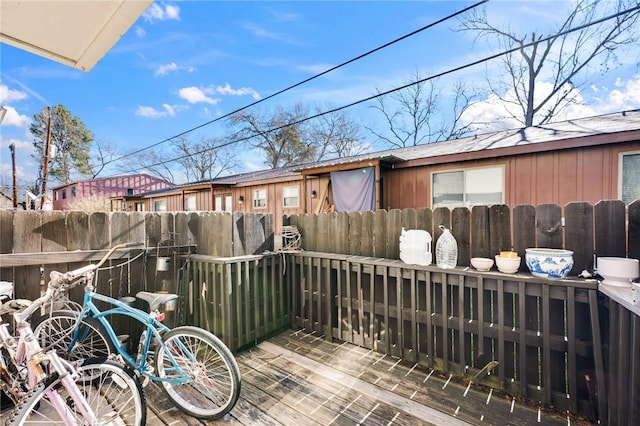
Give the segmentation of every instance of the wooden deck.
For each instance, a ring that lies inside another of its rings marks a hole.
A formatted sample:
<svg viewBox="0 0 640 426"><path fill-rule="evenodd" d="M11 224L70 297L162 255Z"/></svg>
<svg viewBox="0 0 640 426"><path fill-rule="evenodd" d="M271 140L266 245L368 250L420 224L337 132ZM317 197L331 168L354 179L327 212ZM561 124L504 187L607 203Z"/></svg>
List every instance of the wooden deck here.
<svg viewBox="0 0 640 426"><path fill-rule="evenodd" d="M592 424L587 421L525 405L521 401L484 389L477 385L459 382L419 366L347 343L329 342L320 336L302 331L286 331L237 356L243 379L240 399L230 414L221 420L205 422L184 415L168 401L159 388L152 384L146 388L149 409L148 425L301 425L457 425L461 424L524 425L575 425Z"/></svg>

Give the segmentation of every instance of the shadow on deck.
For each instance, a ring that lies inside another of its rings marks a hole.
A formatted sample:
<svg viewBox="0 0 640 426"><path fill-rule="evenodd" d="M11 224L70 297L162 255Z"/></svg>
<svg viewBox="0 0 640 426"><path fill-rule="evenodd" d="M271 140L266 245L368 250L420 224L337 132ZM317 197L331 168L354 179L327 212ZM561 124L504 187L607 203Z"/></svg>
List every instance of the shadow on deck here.
<svg viewBox="0 0 640 426"><path fill-rule="evenodd" d="M550 412L469 383L458 382L417 365L347 343L332 343L313 333L289 330L237 355L243 379L240 399L230 414L221 420L205 422L184 415L168 401L157 385L149 385L146 389L149 409L148 425L196 425L209 424L276 425L418 425L492 424L497 425L586 425L590 422L563 414Z"/></svg>

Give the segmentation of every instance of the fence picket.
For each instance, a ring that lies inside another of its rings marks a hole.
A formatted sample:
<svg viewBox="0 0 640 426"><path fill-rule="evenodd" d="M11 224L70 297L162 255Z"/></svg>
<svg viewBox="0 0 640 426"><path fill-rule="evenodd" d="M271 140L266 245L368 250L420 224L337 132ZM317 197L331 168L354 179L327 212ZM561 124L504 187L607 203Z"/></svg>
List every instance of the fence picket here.
<svg viewBox="0 0 640 426"><path fill-rule="evenodd" d="M628 257L640 259L640 200L637 200L628 206Z"/></svg>
<svg viewBox="0 0 640 426"><path fill-rule="evenodd" d="M504 205L494 205L489 208L489 229L491 253L495 254L505 250L512 250L513 246L511 238L511 231L510 210L508 206Z"/></svg>
<svg viewBox="0 0 640 426"><path fill-rule="evenodd" d="M525 251L525 248L536 247L536 230L536 209L530 205L521 205L514 208L512 213L513 217L513 244L514 250L522 255Z"/></svg>
<svg viewBox="0 0 640 426"><path fill-rule="evenodd" d="M625 257L626 251L625 220L626 222L625 206L623 202L618 200L605 200L597 203L594 208L595 226L595 249L597 256L606 256Z"/></svg>
<svg viewBox="0 0 640 426"><path fill-rule="evenodd" d="M594 236L593 227L593 208L590 204L583 202L578 203L569 203L565 208L565 239L564 248L573 251L574 266L571 272L572 275L578 275L584 270L593 271Z"/></svg>
<svg viewBox="0 0 640 426"><path fill-rule="evenodd" d="M561 209L558 205L552 204L542 204L536 207L536 247L553 248L562 248L563 237L562 226L562 218Z"/></svg>
<svg viewBox="0 0 640 426"><path fill-rule="evenodd" d="M489 208L486 206L472 206L471 223L471 257L479 257L492 258L493 254L490 247L489 222Z"/></svg>
<svg viewBox="0 0 640 426"><path fill-rule="evenodd" d="M459 266L470 266L470 260L471 245L470 236L470 211L466 208L455 208L452 212L452 217L451 221L452 233L456 239L458 248L457 253L458 253L457 264Z"/></svg>

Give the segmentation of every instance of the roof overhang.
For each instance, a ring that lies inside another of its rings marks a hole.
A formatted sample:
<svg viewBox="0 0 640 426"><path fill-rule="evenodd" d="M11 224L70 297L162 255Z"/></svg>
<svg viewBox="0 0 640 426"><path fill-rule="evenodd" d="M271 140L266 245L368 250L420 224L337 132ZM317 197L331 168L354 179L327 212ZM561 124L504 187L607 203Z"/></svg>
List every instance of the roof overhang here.
<svg viewBox="0 0 640 426"><path fill-rule="evenodd" d="M305 176L316 176L338 171L347 171L367 167L384 166L402 162L405 160L392 155L385 155L380 157L374 157L362 159L362 156L356 157L360 160L354 161L346 161L339 159L318 163L312 167L301 167L298 171Z"/></svg>
<svg viewBox="0 0 640 426"><path fill-rule="evenodd" d="M0 4L0 42L5 43L30 52L84 71L89 71L115 44L129 29L154 0L117 0L63 1L59 0L47 1L31 1L3 0Z"/></svg>

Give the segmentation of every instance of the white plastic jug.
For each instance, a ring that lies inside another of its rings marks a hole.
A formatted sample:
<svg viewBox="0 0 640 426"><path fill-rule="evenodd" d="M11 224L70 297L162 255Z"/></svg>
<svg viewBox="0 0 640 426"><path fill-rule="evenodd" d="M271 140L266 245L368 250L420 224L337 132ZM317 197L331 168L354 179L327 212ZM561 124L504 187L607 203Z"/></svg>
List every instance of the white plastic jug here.
<svg viewBox="0 0 640 426"><path fill-rule="evenodd" d="M452 269L456 267L457 263L457 242L456 240L449 230L442 225L438 227L443 231L442 235L438 239L436 245L436 263L438 267L446 269Z"/></svg>
<svg viewBox="0 0 640 426"><path fill-rule="evenodd" d="M426 266L432 264L432 257L431 246L432 238L429 232L422 230L405 230L403 227L401 233L399 240L400 252L400 258L404 263L422 265Z"/></svg>

